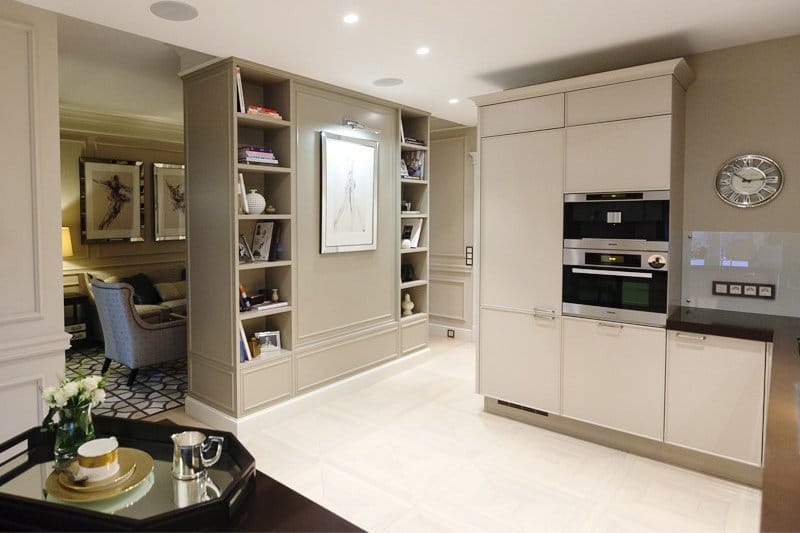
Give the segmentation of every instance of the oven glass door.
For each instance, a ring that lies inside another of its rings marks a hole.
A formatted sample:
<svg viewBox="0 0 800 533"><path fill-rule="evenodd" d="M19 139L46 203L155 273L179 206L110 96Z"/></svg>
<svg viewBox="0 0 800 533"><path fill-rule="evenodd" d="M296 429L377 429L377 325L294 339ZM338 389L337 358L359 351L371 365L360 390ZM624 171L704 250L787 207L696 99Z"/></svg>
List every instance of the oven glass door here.
<svg viewBox="0 0 800 533"><path fill-rule="evenodd" d="M667 242L669 230L669 200L631 200L626 201L590 201L566 202L564 206L564 240L597 239L624 240L637 240L655 242Z"/></svg>
<svg viewBox="0 0 800 533"><path fill-rule="evenodd" d="M563 270L563 301L567 303L586 306L666 314L667 302L667 271L629 270L590 266L564 265Z"/></svg>

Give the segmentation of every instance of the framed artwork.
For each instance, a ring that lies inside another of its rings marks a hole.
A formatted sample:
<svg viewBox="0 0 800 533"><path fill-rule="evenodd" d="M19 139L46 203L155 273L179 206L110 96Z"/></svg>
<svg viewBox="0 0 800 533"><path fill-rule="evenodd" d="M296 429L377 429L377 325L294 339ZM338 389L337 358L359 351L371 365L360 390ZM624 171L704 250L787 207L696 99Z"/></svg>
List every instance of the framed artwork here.
<svg viewBox="0 0 800 533"><path fill-rule="evenodd" d="M143 241L144 219L144 182L143 163L139 161L109 160L102 159L80 158L81 215L81 230L82 242Z"/></svg>
<svg viewBox="0 0 800 533"><path fill-rule="evenodd" d="M281 344L280 331L266 331L262 332L257 332L253 335L258 339L262 353L266 351L276 351L282 348Z"/></svg>
<svg viewBox="0 0 800 533"><path fill-rule="evenodd" d="M162 163L153 163L153 178L155 230L155 241L178 240L186 240L186 205L185 182L185 165L178 165Z"/></svg>
<svg viewBox="0 0 800 533"><path fill-rule="evenodd" d="M321 217L320 250L321 254L373 250L377 249L378 141L347 137L326 132L321 132Z"/></svg>
<svg viewBox="0 0 800 533"><path fill-rule="evenodd" d="M402 154L401 177L405 177L422 180L426 179L424 170L425 166L425 151L404 151Z"/></svg>
<svg viewBox="0 0 800 533"><path fill-rule="evenodd" d="M412 219L403 219L401 240L409 240L411 244L410 248L418 248L422 229L423 219L419 218Z"/></svg>
<svg viewBox="0 0 800 533"><path fill-rule="evenodd" d="M273 245L273 236L275 223L271 221L259 222L255 224L254 233L252 243L252 256L254 261L268 261L270 257L270 252Z"/></svg>
<svg viewBox="0 0 800 533"><path fill-rule="evenodd" d="M240 234L239 239L238 252L239 264L248 263L252 263L254 259L252 251L244 235L245 234Z"/></svg>

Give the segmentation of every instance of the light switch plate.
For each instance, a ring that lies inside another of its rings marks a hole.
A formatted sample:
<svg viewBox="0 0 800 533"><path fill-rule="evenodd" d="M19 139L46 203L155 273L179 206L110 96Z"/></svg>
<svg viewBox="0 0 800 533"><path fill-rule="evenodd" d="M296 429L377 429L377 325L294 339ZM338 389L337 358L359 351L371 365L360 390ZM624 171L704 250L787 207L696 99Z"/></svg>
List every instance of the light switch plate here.
<svg viewBox="0 0 800 533"><path fill-rule="evenodd" d="M723 281L712 281L712 294L720 296L731 296L751 298L770 299L774 300L776 296L776 284L752 283L747 283Z"/></svg>

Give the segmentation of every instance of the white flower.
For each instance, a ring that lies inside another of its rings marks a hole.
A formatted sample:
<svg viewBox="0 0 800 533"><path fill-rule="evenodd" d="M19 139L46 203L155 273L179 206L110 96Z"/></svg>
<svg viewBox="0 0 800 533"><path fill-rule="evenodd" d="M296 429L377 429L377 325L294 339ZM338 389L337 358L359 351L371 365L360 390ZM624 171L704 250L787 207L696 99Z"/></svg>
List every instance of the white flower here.
<svg viewBox="0 0 800 533"><path fill-rule="evenodd" d="M88 376L90 377L83 378L80 383L81 386L86 393L91 393L98 388L99 382L102 378L101 376Z"/></svg>
<svg viewBox="0 0 800 533"><path fill-rule="evenodd" d="M66 382L62 387L63 394L68 398L75 396L79 393L79 386L78 382L74 381Z"/></svg>
<svg viewBox="0 0 800 533"><path fill-rule="evenodd" d="M43 400L48 407L54 407L54 394L56 390L56 386L50 386L45 388L44 389L42 395Z"/></svg>
<svg viewBox="0 0 800 533"><path fill-rule="evenodd" d="M53 401L56 407L60 408L65 406L69 397L64 393L64 388L59 388L54 391L53 396Z"/></svg>
<svg viewBox="0 0 800 533"><path fill-rule="evenodd" d="M92 392L92 400L93 406L101 405L105 399L106 395L105 390L98 388Z"/></svg>

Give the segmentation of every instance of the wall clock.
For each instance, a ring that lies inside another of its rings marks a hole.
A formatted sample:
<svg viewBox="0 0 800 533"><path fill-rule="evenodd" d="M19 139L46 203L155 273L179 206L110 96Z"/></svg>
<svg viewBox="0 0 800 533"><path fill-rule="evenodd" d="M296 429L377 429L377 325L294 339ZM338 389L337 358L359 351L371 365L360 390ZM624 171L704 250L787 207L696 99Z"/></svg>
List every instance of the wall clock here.
<svg viewBox="0 0 800 533"><path fill-rule="evenodd" d="M718 171L715 182L716 192L722 200L731 205L744 208L762 205L774 199L781 192L784 180L782 171L777 163L768 156L749 154L747 155L740 155L730 159Z"/></svg>

